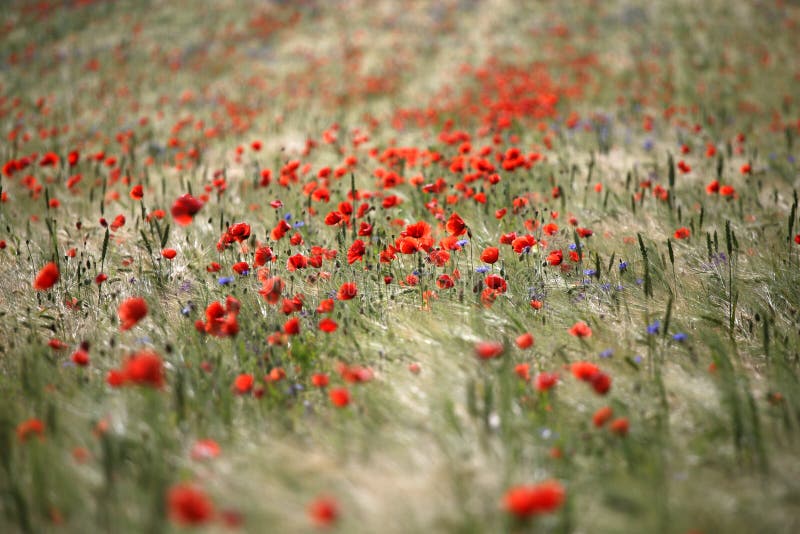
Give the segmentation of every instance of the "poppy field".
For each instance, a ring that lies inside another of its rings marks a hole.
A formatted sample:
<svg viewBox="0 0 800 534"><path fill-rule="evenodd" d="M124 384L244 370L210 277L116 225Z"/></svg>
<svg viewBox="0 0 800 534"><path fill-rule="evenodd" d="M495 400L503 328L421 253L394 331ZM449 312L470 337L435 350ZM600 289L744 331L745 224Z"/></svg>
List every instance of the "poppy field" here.
<svg viewBox="0 0 800 534"><path fill-rule="evenodd" d="M783 1L609 1L413 0L271 1L44 0L6 2L0 19L0 532L311 532L789 533L800 531L800 165L800 5Z"/></svg>

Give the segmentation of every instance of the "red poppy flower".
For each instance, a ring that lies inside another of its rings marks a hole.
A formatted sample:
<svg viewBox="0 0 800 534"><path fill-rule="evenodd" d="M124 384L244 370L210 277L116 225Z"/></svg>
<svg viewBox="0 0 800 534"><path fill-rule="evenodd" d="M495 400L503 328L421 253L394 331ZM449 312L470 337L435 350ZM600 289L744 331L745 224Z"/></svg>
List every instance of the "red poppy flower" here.
<svg viewBox="0 0 800 534"><path fill-rule="evenodd" d="M322 373L317 373L312 375L311 379L312 383L315 387L326 387L329 383L329 375Z"/></svg>
<svg viewBox="0 0 800 534"><path fill-rule="evenodd" d="M563 261L563 253L561 249L557 250L554 250L550 252L547 258L547 262L552 266L556 266L560 265Z"/></svg>
<svg viewBox="0 0 800 534"><path fill-rule="evenodd" d="M283 329L286 334L291 335L296 335L300 333L300 323L298 318L294 317L285 322Z"/></svg>
<svg viewBox="0 0 800 534"><path fill-rule="evenodd" d="M516 345L521 349L525 349L530 347L534 344L534 340L533 335L527 332L518 336L515 341Z"/></svg>
<svg viewBox="0 0 800 534"><path fill-rule="evenodd" d="M498 261L499 255L499 249L495 247L486 247L481 254L480 258L483 263L493 264Z"/></svg>
<svg viewBox="0 0 800 534"><path fill-rule="evenodd" d="M526 363L522 363L516 365L514 369L515 375L516 373L518 377L527 382L530 378L530 364Z"/></svg>
<svg viewBox="0 0 800 534"><path fill-rule="evenodd" d="M504 348L502 343L493 341L483 341L475 344L475 350L476 354L479 358L484 360L496 358L503 354Z"/></svg>
<svg viewBox="0 0 800 534"><path fill-rule="evenodd" d="M438 288L443 289L448 289L454 287L454 281L452 277L446 274L441 274L437 279L436 283Z"/></svg>
<svg viewBox="0 0 800 534"><path fill-rule="evenodd" d="M521 485L510 488L504 496L503 503L505 510L519 518L524 519L534 515L553 512L561 506L565 499L565 491L561 484L556 481L546 481L536 485Z"/></svg>
<svg viewBox="0 0 800 534"><path fill-rule="evenodd" d="M176 199L171 208L171 213L176 223L182 226L190 225L196 213L203 207L203 203L189 194L185 194Z"/></svg>
<svg viewBox="0 0 800 534"><path fill-rule="evenodd" d="M438 267L442 267L446 265L450 258L450 254L447 250L437 249L430 252L428 258L434 265Z"/></svg>
<svg viewBox="0 0 800 534"><path fill-rule="evenodd" d="M56 350L63 350L69 347L68 346L65 342L64 342L56 338L53 338L48 341L48 345L51 349Z"/></svg>
<svg viewBox="0 0 800 534"><path fill-rule="evenodd" d="M337 330L338 324L333 320L329 318L325 318L320 321L319 326L320 330L327 333L331 333Z"/></svg>
<svg viewBox="0 0 800 534"><path fill-rule="evenodd" d="M362 240L358 239L353 242L353 243L348 250L347 256L348 264L352 264L357 261L362 260L364 254L366 250L365 244Z"/></svg>
<svg viewBox="0 0 800 534"><path fill-rule="evenodd" d="M333 405L339 408L343 408L349 405L350 401L350 394L348 389L344 388L334 388L329 391L329 397Z"/></svg>
<svg viewBox="0 0 800 534"><path fill-rule="evenodd" d="M183 483L172 486L167 493L167 505L171 520L183 526L198 526L209 522L213 519L214 513L214 508L212 503L203 491L192 485L186 483Z"/></svg>
<svg viewBox="0 0 800 534"><path fill-rule="evenodd" d="M275 304L279 301L285 284L279 276L275 276L263 280L262 287L259 291L259 294L270 304Z"/></svg>
<svg viewBox="0 0 800 534"><path fill-rule="evenodd" d="M334 299L323 299L320 303L316 309L316 312L320 314L332 312L334 308L335 304Z"/></svg>
<svg viewBox="0 0 800 534"><path fill-rule="evenodd" d="M39 419L33 418L18 424L16 429L17 437L20 442L25 442L33 435L37 436L41 441L44 438L45 426L43 422Z"/></svg>
<svg viewBox="0 0 800 534"><path fill-rule="evenodd" d="M177 251L174 249L170 248L166 248L161 251L162 258L163 257L166 259L170 260L174 259L177 255Z"/></svg>
<svg viewBox="0 0 800 534"><path fill-rule="evenodd" d="M446 224L446 229L449 234L454 236L458 236L463 235L466 231L466 225L462 218L456 213L453 213L448 220Z"/></svg>
<svg viewBox="0 0 800 534"><path fill-rule="evenodd" d="M128 330L134 326L143 318L148 314L148 307L146 301L140 297L131 297L122 302L118 309L118 314L121 324L120 329L124 331Z"/></svg>
<svg viewBox="0 0 800 534"><path fill-rule="evenodd" d="M125 215L119 214L114 219L110 225L110 229L113 231L117 231L117 230L125 225L126 221Z"/></svg>
<svg viewBox="0 0 800 534"><path fill-rule="evenodd" d="M536 239L531 235L525 235L515 238L511 243L512 247L516 253L520 254L528 251L537 243Z"/></svg>
<svg viewBox="0 0 800 534"><path fill-rule="evenodd" d="M618 418L611 422L609 429L611 432L619 436L623 437L627 435L629 430L629 422L627 418L623 417Z"/></svg>
<svg viewBox="0 0 800 534"><path fill-rule="evenodd" d="M674 236L675 239L685 239L689 237L690 237L690 231L689 229L685 227L681 227L675 231Z"/></svg>
<svg viewBox="0 0 800 534"><path fill-rule="evenodd" d="M259 267L263 266L268 262L272 260L274 256L271 248L267 246L263 246L256 249L255 256L255 266Z"/></svg>
<svg viewBox="0 0 800 534"><path fill-rule="evenodd" d="M87 366L90 360L88 352L82 348L80 348L74 352L71 357L71 361L77 365L83 367Z"/></svg>
<svg viewBox="0 0 800 534"><path fill-rule="evenodd" d="M143 187L142 185L136 185L131 189L130 193L130 197L134 200L142 200L143 196L144 196Z"/></svg>
<svg viewBox="0 0 800 534"><path fill-rule="evenodd" d="M35 278L33 284L33 288L36 290L43 291L52 287L58 280L60 275L58 267L55 263L50 262L41 269Z"/></svg>
<svg viewBox="0 0 800 534"><path fill-rule="evenodd" d="M308 513L311 520L317 527L328 527L334 524L337 520L339 516L339 508L338 504L334 499L327 497L320 497L311 502L308 508Z"/></svg>
<svg viewBox="0 0 800 534"><path fill-rule="evenodd" d="M590 381L592 386L596 393L600 395L604 395L610 390L611 384L611 380L610 376L602 372L598 372L592 377Z"/></svg>
<svg viewBox="0 0 800 534"><path fill-rule="evenodd" d="M353 282L344 282L340 287L337 293L337 300L349 300L355 297L358 292L356 284Z"/></svg>
<svg viewBox="0 0 800 534"><path fill-rule="evenodd" d="M308 258L302 254L299 253L289 257L287 261L287 269L291 272L295 271L298 269L305 269L308 265Z"/></svg>
<svg viewBox="0 0 800 534"><path fill-rule="evenodd" d="M605 425L605 423L609 421L613 415L613 411L609 406L605 406L598 409L594 414L592 420L594 426L599 428Z"/></svg>
<svg viewBox="0 0 800 534"><path fill-rule="evenodd" d="M495 274L490 274L485 278L484 282L487 287L499 293L505 293L507 289L507 284L503 277L499 275Z"/></svg>
<svg viewBox="0 0 800 534"><path fill-rule="evenodd" d="M148 350L144 350L129 356L124 365L122 371L124 382L130 382L134 384L158 388L164 387L164 371L162 359L155 353Z"/></svg>
<svg viewBox="0 0 800 534"><path fill-rule="evenodd" d="M287 232L292 228L285 220L281 220L273 229L271 232L270 237L273 241L277 241L284 237Z"/></svg>
<svg viewBox="0 0 800 534"><path fill-rule="evenodd" d="M248 273L250 268L249 264L243 261L242 262L238 262L232 265L232 270L240 275L244 275Z"/></svg>
<svg viewBox="0 0 800 534"><path fill-rule="evenodd" d="M236 393L241 395L249 393L251 391L254 384L254 376L251 374L243 374L238 375L234 381L234 389Z"/></svg>
<svg viewBox="0 0 800 534"><path fill-rule="evenodd" d="M568 331L570 335L581 338L591 337L592 333L591 329L585 322L579 321L574 324Z"/></svg>
<svg viewBox="0 0 800 534"><path fill-rule="evenodd" d="M557 233L559 229L558 225L554 223L548 223L543 226L543 231L546 235L551 236Z"/></svg>
<svg viewBox="0 0 800 534"><path fill-rule="evenodd" d="M578 379L584 381L589 381L596 375L600 373L598 366L590 362L582 361L572 363L571 368L572 374Z"/></svg>
<svg viewBox="0 0 800 534"><path fill-rule="evenodd" d="M559 378L558 374L554 373L548 373L544 372L537 375L535 381L535 386L538 391L543 392L547 391L553 387L557 384Z"/></svg>

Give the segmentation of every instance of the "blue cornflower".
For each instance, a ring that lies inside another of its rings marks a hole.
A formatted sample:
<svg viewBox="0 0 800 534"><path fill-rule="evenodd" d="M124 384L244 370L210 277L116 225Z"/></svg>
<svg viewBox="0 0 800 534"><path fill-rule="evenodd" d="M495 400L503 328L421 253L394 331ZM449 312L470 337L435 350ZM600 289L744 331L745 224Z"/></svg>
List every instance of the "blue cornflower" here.
<svg viewBox="0 0 800 534"><path fill-rule="evenodd" d="M299 228L305 226L305 222L303 221L298 221L293 224L294 229L295 228Z"/></svg>
<svg viewBox="0 0 800 534"><path fill-rule="evenodd" d="M219 284L224 286L230 284L235 279L232 277L221 277L217 280Z"/></svg>
<svg viewBox="0 0 800 534"><path fill-rule="evenodd" d="M458 240L456 243L458 246L463 247L465 246L470 242L466 239L460 239L462 240Z"/></svg>
<svg viewBox="0 0 800 534"><path fill-rule="evenodd" d="M624 261L620 260L619 265L619 271L622 273L626 271L628 266L628 263Z"/></svg>
<svg viewBox="0 0 800 534"><path fill-rule="evenodd" d="M612 357L614 352L613 350L609 348L601 352L599 355L602 358L608 358Z"/></svg>
<svg viewBox="0 0 800 534"><path fill-rule="evenodd" d="M487 266L480 266L475 268L475 272L478 273L482 274L487 272L491 269Z"/></svg>
<svg viewBox="0 0 800 534"><path fill-rule="evenodd" d="M688 337L688 335L682 332L678 332L672 336L672 339L678 342L682 342L686 340Z"/></svg>
<svg viewBox="0 0 800 534"><path fill-rule="evenodd" d="M658 333L660 329L660 322L661 321L657 320L655 322L647 326L647 333L653 335Z"/></svg>
<svg viewBox="0 0 800 534"><path fill-rule="evenodd" d="M292 219L292 217L291 213L287 213L283 216L284 220L288 221Z"/></svg>

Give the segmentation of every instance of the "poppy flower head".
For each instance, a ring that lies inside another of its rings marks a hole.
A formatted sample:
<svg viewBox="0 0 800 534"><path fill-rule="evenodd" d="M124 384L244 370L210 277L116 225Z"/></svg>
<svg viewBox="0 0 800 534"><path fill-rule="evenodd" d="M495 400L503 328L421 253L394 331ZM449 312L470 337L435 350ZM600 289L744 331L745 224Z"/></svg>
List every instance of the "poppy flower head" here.
<svg viewBox="0 0 800 534"><path fill-rule="evenodd" d="M338 503L333 499L329 497L320 497L311 502L308 508L308 515L312 522L318 527L331 527L337 520L340 513Z"/></svg>
<svg viewBox="0 0 800 534"><path fill-rule="evenodd" d="M628 419L624 417L620 417L611 422L609 426L609 430L614 434L618 436L623 437L627 435L629 430L629 423Z"/></svg>
<svg viewBox="0 0 800 534"><path fill-rule="evenodd" d="M486 247L481 254L480 258L483 263L493 264L498 261L499 255L499 249L495 247Z"/></svg>
<svg viewBox="0 0 800 534"><path fill-rule="evenodd" d="M143 186L141 185L136 185L131 189L130 194L131 199L136 200L142 200L144 196Z"/></svg>
<svg viewBox="0 0 800 534"><path fill-rule="evenodd" d="M41 269L35 278L33 284L34 289L38 291L44 291L50 289L58 280L60 276L58 267L55 263L50 262Z"/></svg>
<svg viewBox="0 0 800 534"><path fill-rule="evenodd" d="M340 287L337 293L337 300L348 300L352 299L356 296L358 292L356 284L353 282L344 282Z"/></svg>
<svg viewBox="0 0 800 534"><path fill-rule="evenodd" d="M449 234L453 236L460 236L467 232L466 224L463 220L457 213L453 213L448 220L446 224L446 229Z"/></svg>
<svg viewBox="0 0 800 534"><path fill-rule="evenodd" d="M591 329L585 322L579 321L574 324L568 331L570 335L581 338L586 338L591 337L592 333Z"/></svg>
<svg viewBox="0 0 800 534"><path fill-rule="evenodd" d="M554 373L548 373L544 372L537 375L535 379L535 388L540 392L544 392L549 390L557 384L559 378L558 374Z"/></svg>
<svg viewBox="0 0 800 534"><path fill-rule="evenodd" d="M339 408L343 408L349 405L350 401L350 394L348 389L344 388L334 388L329 391L329 397L331 401L334 406Z"/></svg>
<svg viewBox="0 0 800 534"><path fill-rule="evenodd" d="M254 383L254 376L250 374L243 373L243 374L238 375L234 381L234 390L236 394L243 395L248 393L252 390Z"/></svg>
<svg viewBox="0 0 800 534"><path fill-rule="evenodd" d="M482 341L475 344L475 352L479 359L486 360L497 358L503 354L504 348L502 343L494 341Z"/></svg>
<svg viewBox="0 0 800 534"><path fill-rule="evenodd" d="M686 239L690 237L690 231L689 229L685 227L681 227L675 231L674 236L675 239Z"/></svg>
<svg viewBox="0 0 800 534"><path fill-rule="evenodd" d="M44 439L45 425L40 419L33 418L20 423L19 423L16 429L17 437L20 442L26 442L30 437L35 436L40 440Z"/></svg>
<svg viewBox="0 0 800 534"><path fill-rule="evenodd" d="M535 515L554 512L562 505L565 499L565 491L562 485L556 481L546 481L539 484L514 486L507 491L503 499L503 506L505 510L520 519L526 519Z"/></svg>
<svg viewBox="0 0 800 534"><path fill-rule="evenodd" d="M594 414L592 420L594 426L598 428L603 426L610 420L613 415L613 410L609 406L605 406L598 409Z"/></svg>
<svg viewBox="0 0 800 534"><path fill-rule="evenodd" d="M311 376L312 385L319 388L326 387L329 383L329 375L322 373L316 373Z"/></svg>
<svg viewBox="0 0 800 534"><path fill-rule="evenodd" d="M193 485L186 483L183 483L172 486L167 493L167 505L170 517L173 522L183 526L198 526L209 522L213 519L214 513L214 508L212 502L203 491Z"/></svg>
<svg viewBox="0 0 800 534"><path fill-rule="evenodd" d="M500 293L505 293L507 289L507 284L503 277L499 275L495 274L491 274L486 277L484 282L487 287L491 289Z"/></svg>
<svg viewBox="0 0 800 534"><path fill-rule="evenodd" d="M192 222L195 215L203 207L203 203L189 194L185 194L176 199L171 208L171 213L176 223L182 226L188 226Z"/></svg>
<svg viewBox="0 0 800 534"><path fill-rule="evenodd" d="M337 330L338 324L333 319L325 318L320 321L319 326L320 330L326 333L331 333Z"/></svg>
<svg viewBox="0 0 800 534"><path fill-rule="evenodd" d="M528 331L518 336L515 341L516 345L521 349L526 349L530 347L534 344L534 339L532 335Z"/></svg>
<svg viewBox="0 0 800 534"><path fill-rule="evenodd" d="M353 244L348 248L347 256L348 264L352 264L358 261L362 260L366 250L366 245L362 240L358 239L353 242Z"/></svg>
<svg viewBox="0 0 800 534"><path fill-rule="evenodd" d="M594 363L583 361L578 361L571 364L571 370L574 377L582 381L590 381L596 374L600 373L599 368Z"/></svg>
<svg viewBox="0 0 800 534"><path fill-rule="evenodd" d="M163 361L157 354L151 351L143 350L130 356L126 361L122 369L123 381L138 385L147 386L159 389L165 386Z"/></svg>
<svg viewBox="0 0 800 534"><path fill-rule="evenodd" d="M118 309L118 314L121 324L120 329L123 331L129 330L139 322L143 318L148 314L148 307L146 301L140 297L131 297L122 302Z"/></svg>

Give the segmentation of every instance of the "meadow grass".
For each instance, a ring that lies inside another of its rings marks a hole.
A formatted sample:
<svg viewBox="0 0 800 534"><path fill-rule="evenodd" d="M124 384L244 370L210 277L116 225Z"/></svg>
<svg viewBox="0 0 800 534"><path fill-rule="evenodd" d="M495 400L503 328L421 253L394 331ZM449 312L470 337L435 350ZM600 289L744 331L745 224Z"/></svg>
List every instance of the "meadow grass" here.
<svg viewBox="0 0 800 534"><path fill-rule="evenodd" d="M11 2L3 13L0 64L1 193L0 212L0 531L176 531L193 526L210 531L303 532L318 524L346 532L796 532L800 499L798 348L800 344L800 251L796 151L799 8L780 2L478 2L133 2ZM507 504L509 489L555 479L566 500L527 515ZM381 262L390 246L399 248L417 220L430 225L431 243ZM214 512L172 502L172 489L190 482ZM139 375L127 368L131 354L156 353L162 375ZM202 207L184 227L172 207L185 193L202 200ZM144 298L148 313L127 329L120 311L131 297ZM49 261L59 268L56 283L36 291L34 280ZM329 250L316 266L288 269L290 256L317 257ZM308 508L321 497L335 503L336 513L322 517ZM238 303L218 316L209 318L208 306L232 296ZM534 239L517 251L500 237L512 233ZM579 380L576 362L591 362L600 371ZM592 417L602 407L612 408L612 420L598 427ZM536 387L540 373L558 373L555 387ZM480 358L481 342L496 342L498 357ZM349 404L337 408L330 394L345 387ZM365 242L363 258L347 261L355 240ZM256 251L267 245L275 259L258 266ZM481 262L483 250L499 247L498 262ZM591 337L569 335L579 321L591 328ZM243 221L250 235L238 240L228 232ZM447 225L455 212L466 224L462 234ZM339 288L355 282L358 295L346 300ZM506 289L492 292L490 275L501 277ZM522 349L516 339L528 331L535 343ZM335 332L319 330L325 317L337 323ZM253 376L253 386L236 389L243 374ZM331 211L352 221L325 224ZM283 238L272 233L282 220L290 227ZM610 390L601 391L598 374L611 379ZM284 284L271 303L274 276ZM319 374L329 375L329 386L313 385ZM371 235L359 235L360 223L372 225Z"/></svg>

